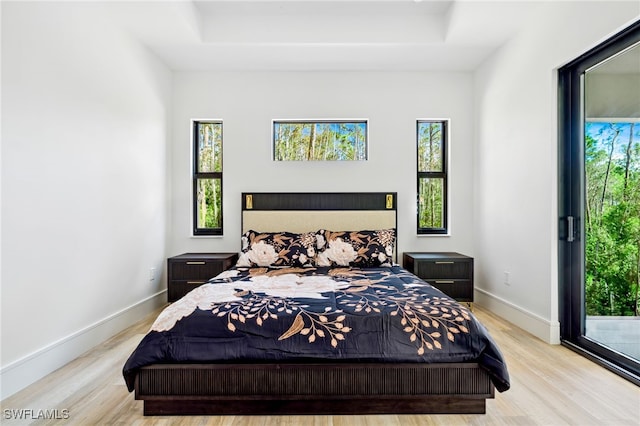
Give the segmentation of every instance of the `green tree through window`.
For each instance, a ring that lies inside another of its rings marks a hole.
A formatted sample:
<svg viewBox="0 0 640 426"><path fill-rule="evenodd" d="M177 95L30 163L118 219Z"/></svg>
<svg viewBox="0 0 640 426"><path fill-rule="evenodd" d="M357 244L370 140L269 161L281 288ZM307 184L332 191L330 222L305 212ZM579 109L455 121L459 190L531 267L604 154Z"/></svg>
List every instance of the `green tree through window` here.
<svg viewBox="0 0 640 426"><path fill-rule="evenodd" d="M281 161L300 161L367 160L367 121L274 121L273 128L274 160Z"/></svg>
<svg viewBox="0 0 640 426"><path fill-rule="evenodd" d="M628 123L587 122L585 130L585 178L586 182L585 223L585 261L585 305L586 314L596 316L639 316L640 285L640 123Z"/></svg>
<svg viewBox="0 0 640 426"><path fill-rule="evenodd" d="M434 121L418 120L417 125L417 189L418 193L417 202L418 213L417 228L418 234L446 234L448 230L447 226L447 159L446 155L447 149L446 139L447 133L447 121Z"/></svg>
<svg viewBox="0 0 640 426"><path fill-rule="evenodd" d="M222 122L216 121L194 121L193 132L194 159L193 190L194 235L222 235Z"/></svg>

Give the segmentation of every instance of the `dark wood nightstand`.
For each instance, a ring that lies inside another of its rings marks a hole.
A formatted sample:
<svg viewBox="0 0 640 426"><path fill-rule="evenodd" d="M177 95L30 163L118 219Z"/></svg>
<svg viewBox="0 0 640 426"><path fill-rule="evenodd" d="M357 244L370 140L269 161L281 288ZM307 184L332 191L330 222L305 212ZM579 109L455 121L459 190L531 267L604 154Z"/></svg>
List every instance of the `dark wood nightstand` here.
<svg viewBox="0 0 640 426"><path fill-rule="evenodd" d="M237 261L238 257L238 253L186 253L169 258L167 262L168 274L168 301L172 302L177 300L193 289L203 284L223 271L233 266Z"/></svg>
<svg viewBox="0 0 640 426"><path fill-rule="evenodd" d="M473 258L458 253L448 252L405 252L403 255L403 267L456 300L461 302L472 303L474 299L474 272Z"/></svg>

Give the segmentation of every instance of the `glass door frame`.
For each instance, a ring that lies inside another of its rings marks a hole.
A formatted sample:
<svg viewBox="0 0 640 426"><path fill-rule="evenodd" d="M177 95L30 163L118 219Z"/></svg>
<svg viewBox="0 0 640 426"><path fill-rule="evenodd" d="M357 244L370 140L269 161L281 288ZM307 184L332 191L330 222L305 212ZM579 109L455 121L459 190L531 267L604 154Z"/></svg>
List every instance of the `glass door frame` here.
<svg viewBox="0 0 640 426"><path fill-rule="evenodd" d="M640 41L640 20L558 70L559 92L558 106L559 118L558 208L559 220L558 226L559 240L558 252L559 280L559 310L561 343L640 386L640 364L590 339L585 336L585 307L584 285L585 281L584 228L584 203L585 193L584 170L584 130L585 126L584 107L584 73L592 67L632 46Z"/></svg>

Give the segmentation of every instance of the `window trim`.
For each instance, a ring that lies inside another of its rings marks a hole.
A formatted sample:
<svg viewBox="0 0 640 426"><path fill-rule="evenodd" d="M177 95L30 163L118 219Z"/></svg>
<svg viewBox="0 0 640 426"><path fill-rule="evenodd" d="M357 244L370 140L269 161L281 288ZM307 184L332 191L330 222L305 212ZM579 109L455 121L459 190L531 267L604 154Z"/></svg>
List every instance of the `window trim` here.
<svg viewBox="0 0 640 426"><path fill-rule="evenodd" d="M220 159L221 165L221 172L198 172L199 153L198 144L198 127L200 123L209 124L219 124L221 128L222 141L221 142L221 155L222 155L224 139L224 127L222 119L192 119L191 131L192 155L192 198L191 202L192 216L192 236L223 236L223 230L223 173L224 167L223 162L223 158ZM198 179L220 179L220 227L216 228L198 228L198 210L197 201Z"/></svg>
<svg viewBox="0 0 640 426"><path fill-rule="evenodd" d="M416 220L416 231L419 236L449 236L449 187L448 183L449 165L449 156L448 152L449 148L449 119L417 119L416 122ZM443 209L442 213L443 219L443 226L439 228L434 228L420 227L420 208L419 197L420 181L425 178L442 179L443 191ZM419 170L419 149L418 145L420 123L438 123L442 124L442 171L438 172L423 172Z"/></svg>

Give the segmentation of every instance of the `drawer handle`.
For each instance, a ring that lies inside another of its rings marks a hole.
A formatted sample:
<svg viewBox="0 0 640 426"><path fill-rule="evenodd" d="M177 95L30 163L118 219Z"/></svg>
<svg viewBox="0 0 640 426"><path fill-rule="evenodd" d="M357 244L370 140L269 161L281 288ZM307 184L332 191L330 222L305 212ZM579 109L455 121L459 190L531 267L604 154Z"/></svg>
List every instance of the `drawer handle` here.
<svg viewBox="0 0 640 426"><path fill-rule="evenodd" d="M202 261L189 261L185 263L188 265L203 265L207 263L203 261Z"/></svg>
<svg viewBox="0 0 640 426"><path fill-rule="evenodd" d="M207 281L187 281L187 284L203 284Z"/></svg>
<svg viewBox="0 0 640 426"><path fill-rule="evenodd" d="M454 284L455 282L456 281L448 280L436 280L435 283L440 284Z"/></svg>
<svg viewBox="0 0 640 426"><path fill-rule="evenodd" d="M456 262L452 261L436 261L435 264L453 264Z"/></svg>

